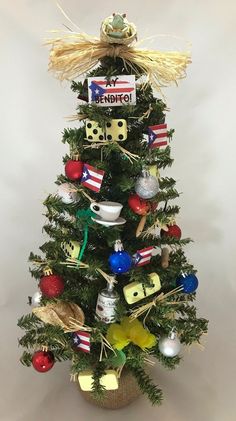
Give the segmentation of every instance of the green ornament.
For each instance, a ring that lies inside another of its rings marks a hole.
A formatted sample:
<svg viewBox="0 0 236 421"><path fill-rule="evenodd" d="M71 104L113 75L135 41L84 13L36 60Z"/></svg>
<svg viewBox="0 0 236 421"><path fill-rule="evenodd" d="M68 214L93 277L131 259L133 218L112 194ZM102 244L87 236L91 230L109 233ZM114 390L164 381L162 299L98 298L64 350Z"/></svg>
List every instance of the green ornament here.
<svg viewBox="0 0 236 421"><path fill-rule="evenodd" d="M90 219L96 215L96 214L89 209L81 209L83 210L79 210L76 212L76 216L80 221L80 223L86 224L88 225L93 223L94 222Z"/></svg>
<svg viewBox="0 0 236 421"><path fill-rule="evenodd" d="M84 226L84 238L83 242L78 259L79 263L82 260L84 252L86 248L88 240L88 229L89 225L93 223L92 219L91 219L95 214L89 209L86 210L84 209L77 211L76 216Z"/></svg>
<svg viewBox="0 0 236 421"><path fill-rule="evenodd" d="M109 359L111 364L114 368L117 368L123 366L126 362L126 357L125 353L121 350L115 350L115 354Z"/></svg>

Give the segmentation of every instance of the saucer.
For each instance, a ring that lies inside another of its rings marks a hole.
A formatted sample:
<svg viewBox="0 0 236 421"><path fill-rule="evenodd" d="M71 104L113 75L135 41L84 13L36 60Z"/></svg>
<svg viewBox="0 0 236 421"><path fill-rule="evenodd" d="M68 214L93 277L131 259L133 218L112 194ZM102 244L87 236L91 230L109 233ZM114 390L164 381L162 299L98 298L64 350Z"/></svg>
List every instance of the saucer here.
<svg viewBox="0 0 236 421"><path fill-rule="evenodd" d="M91 218L93 221L105 226L109 227L110 226L122 225L126 223L126 220L124 218L120 217L113 221L109 221L105 220L98 215L95 216Z"/></svg>

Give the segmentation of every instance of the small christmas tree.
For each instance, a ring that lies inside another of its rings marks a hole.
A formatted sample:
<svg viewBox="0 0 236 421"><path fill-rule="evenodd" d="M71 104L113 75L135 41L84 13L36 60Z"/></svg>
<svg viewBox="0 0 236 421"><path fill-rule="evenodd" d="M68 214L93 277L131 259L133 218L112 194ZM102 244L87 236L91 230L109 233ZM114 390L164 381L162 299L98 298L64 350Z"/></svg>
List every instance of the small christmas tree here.
<svg viewBox="0 0 236 421"><path fill-rule="evenodd" d="M154 95L155 90L160 95L160 87L184 76L185 69L190 60L187 53L161 53L157 51L139 50L130 45L136 41L136 26L128 22L125 15L115 14L103 22L101 29L101 40L82 34L73 34L51 41L50 68L62 79L74 79L86 72L86 77L82 82L72 81L71 89L78 95L79 103L75 119L81 122L75 129L64 129L62 141L68 145L68 154L64 157L65 173L57 178L57 191L45 199L47 223L43 228L51 239L39 247L44 257L30 253L31 273L38 283L39 289L29 301L33 308L31 313L20 318L18 325L27 332L18 342L26 348L20 361L27 366L32 365L39 372L49 371L56 361L71 360L71 377L78 382L83 391L92 391L95 398L104 397L105 391L118 389L123 367L135 377L142 392L146 394L154 405L162 401L162 393L146 372L145 367L153 359L171 370L179 364L181 348L200 341L201 335L207 331L207 320L197 317L193 303L198 283L194 267L187 261L183 249L190 239L181 237L181 230L176 222L180 207L172 202L179 196L174 179L163 175L162 171L173 164L170 145L174 131L165 122L166 104Z"/></svg>

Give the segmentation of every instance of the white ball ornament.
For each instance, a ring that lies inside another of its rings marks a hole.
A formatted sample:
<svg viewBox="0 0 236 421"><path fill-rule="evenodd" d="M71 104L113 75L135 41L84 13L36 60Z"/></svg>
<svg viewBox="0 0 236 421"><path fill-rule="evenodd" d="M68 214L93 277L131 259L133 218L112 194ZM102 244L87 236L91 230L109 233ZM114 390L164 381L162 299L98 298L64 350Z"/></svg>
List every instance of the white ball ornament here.
<svg viewBox="0 0 236 421"><path fill-rule="evenodd" d="M159 350L164 356L169 357L174 357L179 354L181 348L181 344L175 332L171 332L168 336L165 336L161 337L158 343L158 346Z"/></svg>
<svg viewBox="0 0 236 421"><path fill-rule="evenodd" d="M36 291L31 298L31 304L33 307L37 307L41 305L41 301L42 295L41 291Z"/></svg>
<svg viewBox="0 0 236 421"><path fill-rule="evenodd" d="M156 177L152 176L148 170L142 170L142 173L136 181L135 186L135 191L141 199L149 199L155 197L159 190L159 185L158 181Z"/></svg>
<svg viewBox="0 0 236 421"><path fill-rule="evenodd" d="M56 195L60 198L63 203L68 204L75 203L79 201L78 195L76 190L72 183L63 183L62 184L58 186L57 192Z"/></svg>

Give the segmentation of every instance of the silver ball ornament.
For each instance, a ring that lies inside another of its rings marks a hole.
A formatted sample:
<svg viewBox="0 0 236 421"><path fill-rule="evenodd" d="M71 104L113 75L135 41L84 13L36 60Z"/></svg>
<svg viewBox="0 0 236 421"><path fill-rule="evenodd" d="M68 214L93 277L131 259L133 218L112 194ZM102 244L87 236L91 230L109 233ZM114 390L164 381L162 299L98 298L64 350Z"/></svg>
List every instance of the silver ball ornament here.
<svg viewBox="0 0 236 421"><path fill-rule="evenodd" d="M33 307L37 307L41 305L41 301L42 295L41 291L36 291L31 298L31 304Z"/></svg>
<svg viewBox="0 0 236 421"><path fill-rule="evenodd" d="M179 354L181 348L181 344L178 338L174 332L172 332L167 336L165 336L161 337L158 343L158 346L159 350L164 356L169 357L174 357Z"/></svg>
<svg viewBox="0 0 236 421"><path fill-rule="evenodd" d="M157 178L151 175L149 171L145 170L143 170L141 176L136 180L135 187L135 191L141 199L148 199L152 198L158 193L159 189L159 184Z"/></svg>
<svg viewBox="0 0 236 421"><path fill-rule="evenodd" d="M76 191L75 192L75 187L70 183L62 183L62 184L58 186L58 187L56 195L60 198L63 203L68 204L75 203L79 201L78 195Z"/></svg>

